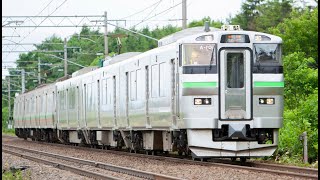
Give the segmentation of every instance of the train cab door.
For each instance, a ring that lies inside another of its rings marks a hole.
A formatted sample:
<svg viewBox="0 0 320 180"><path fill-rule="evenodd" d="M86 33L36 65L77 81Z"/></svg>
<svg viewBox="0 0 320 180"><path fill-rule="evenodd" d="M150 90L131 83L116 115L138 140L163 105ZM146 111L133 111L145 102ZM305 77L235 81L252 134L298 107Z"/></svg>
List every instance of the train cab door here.
<svg viewBox="0 0 320 180"><path fill-rule="evenodd" d="M220 49L219 58L219 115L219 119L224 120L247 120L252 119L252 76L251 72L252 52L247 49L241 48L237 49L233 48L226 48L221 50Z"/></svg>

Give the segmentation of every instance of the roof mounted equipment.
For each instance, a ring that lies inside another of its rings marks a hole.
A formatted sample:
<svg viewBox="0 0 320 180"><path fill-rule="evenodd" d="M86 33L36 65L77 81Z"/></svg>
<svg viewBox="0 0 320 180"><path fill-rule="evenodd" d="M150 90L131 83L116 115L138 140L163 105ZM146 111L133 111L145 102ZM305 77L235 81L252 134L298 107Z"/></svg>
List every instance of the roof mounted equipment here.
<svg viewBox="0 0 320 180"><path fill-rule="evenodd" d="M240 25L222 25L221 28L222 30L227 31L227 30L232 31L236 31L239 30L237 31L241 30L240 27Z"/></svg>
<svg viewBox="0 0 320 180"><path fill-rule="evenodd" d="M209 23L207 20L205 23L205 27L204 31L207 32L211 31L210 30Z"/></svg>

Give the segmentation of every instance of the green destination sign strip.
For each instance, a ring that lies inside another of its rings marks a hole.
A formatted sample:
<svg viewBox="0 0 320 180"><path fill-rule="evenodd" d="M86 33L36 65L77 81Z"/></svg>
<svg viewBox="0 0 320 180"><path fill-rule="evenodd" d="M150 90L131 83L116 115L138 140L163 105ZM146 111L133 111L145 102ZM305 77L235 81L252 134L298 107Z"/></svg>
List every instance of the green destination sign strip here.
<svg viewBox="0 0 320 180"><path fill-rule="evenodd" d="M217 82L183 82L183 88L202 88L213 87L217 87Z"/></svg>
<svg viewBox="0 0 320 180"><path fill-rule="evenodd" d="M284 87L284 82L261 82L258 81L254 82L254 87Z"/></svg>

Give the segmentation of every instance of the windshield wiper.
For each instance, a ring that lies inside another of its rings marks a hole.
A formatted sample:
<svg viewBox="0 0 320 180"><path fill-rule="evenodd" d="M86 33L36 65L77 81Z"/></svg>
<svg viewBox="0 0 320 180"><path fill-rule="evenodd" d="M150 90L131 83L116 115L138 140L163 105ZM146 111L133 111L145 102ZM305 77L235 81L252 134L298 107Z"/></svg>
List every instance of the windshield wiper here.
<svg viewBox="0 0 320 180"><path fill-rule="evenodd" d="M212 49L212 51L210 63L209 70L211 70L213 62L213 57L214 59L213 55L214 57L214 49Z"/></svg>

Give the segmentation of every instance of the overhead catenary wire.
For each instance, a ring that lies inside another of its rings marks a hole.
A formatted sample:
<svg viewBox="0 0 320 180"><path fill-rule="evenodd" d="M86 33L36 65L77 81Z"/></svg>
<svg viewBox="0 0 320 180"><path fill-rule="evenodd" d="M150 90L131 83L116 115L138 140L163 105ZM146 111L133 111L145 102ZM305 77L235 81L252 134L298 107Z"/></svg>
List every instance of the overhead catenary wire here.
<svg viewBox="0 0 320 180"><path fill-rule="evenodd" d="M150 8L159 2L163 1L161 0L160 0L155 3L137 12L128 16L121 18L120 17L121 20L126 19L130 17L134 16L140 13L145 11L146 10Z"/></svg>
<svg viewBox="0 0 320 180"><path fill-rule="evenodd" d="M138 23L133 26L134 27L143 22L144 22L144 20L148 18L148 17L159 5L162 1L163 0L159 0L161 1L158 1L158 3L150 12L143 20L140 20L142 21Z"/></svg>
<svg viewBox="0 0 320 180"><path fill-rule="evenodd" d="M40 15L54 0L51 0L37 15L36 16ZM13 35L12 33L10 40L12 40L14 32L15 33L17 33L19 36L20 38L20 34L18 33L17 32L14 27L13 29L12 27L13 31ZM22 24L28 21L26 21L27 19L27 17L22 23ZM26 50L23 46L22 47ZM13 49L14 48L10 49L13 50ZM3 49L3 46L2 47Z"/></svg>
<svg viewBox="0 0 320 180"><path fill-rule="evenodd" d="M67 0L64 0L56 9L47 16L45 16L47 17L43 19L37 26L39 26L49 17L61 7ZM28 32L30 33L23 37L22 40L19 41L18 43L22 42L24 39L25 39L33 32L38 28L36 26L32 31ZM12 50L12 51L16 49L16 47L17 47L19 46L15 46ZM9 52L5 58L9 56L10 53Z"/></svg>
<svg viewBox="0 0 320 180"><path fill-rule="evenodd" d="M165 10L160 12L160 13L155 14L155 15L150 17L150 18L145 19L142 23L141 21L140 24L149 20L150 19L151 19L159 15L171 10L177 6L183 3L181 2L177 4L172 6Z"/></svg>

